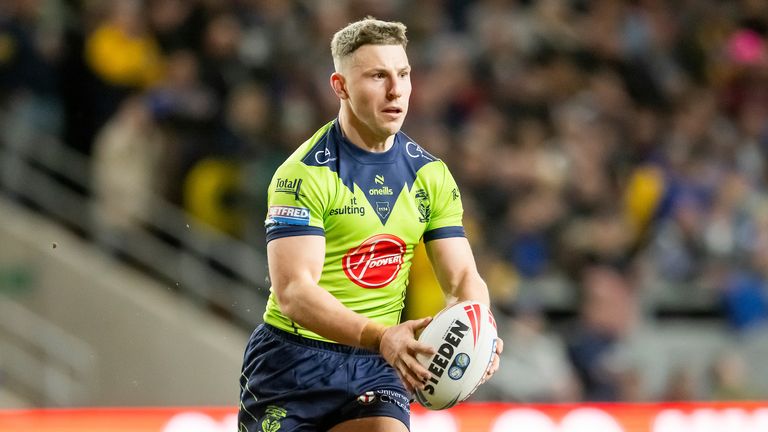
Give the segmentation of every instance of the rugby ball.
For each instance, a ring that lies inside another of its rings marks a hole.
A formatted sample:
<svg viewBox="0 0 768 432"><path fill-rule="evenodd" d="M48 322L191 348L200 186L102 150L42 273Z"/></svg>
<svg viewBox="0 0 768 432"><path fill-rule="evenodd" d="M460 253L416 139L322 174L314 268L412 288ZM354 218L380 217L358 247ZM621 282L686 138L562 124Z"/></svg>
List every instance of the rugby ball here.
<svg viewBox="0 0 768 432"><path fill-rule="evenodd" d="M421 333L418 340L435 348L436 352L433 356L418 355L417 360L432 373L424 389L415 391L415 399L428 410L440 410L449 408L466 399L476 390L490 365L495 351L497 335L496 322L489 308L483 304L471 301L465 301L448 307L439 312Z"/></svg>

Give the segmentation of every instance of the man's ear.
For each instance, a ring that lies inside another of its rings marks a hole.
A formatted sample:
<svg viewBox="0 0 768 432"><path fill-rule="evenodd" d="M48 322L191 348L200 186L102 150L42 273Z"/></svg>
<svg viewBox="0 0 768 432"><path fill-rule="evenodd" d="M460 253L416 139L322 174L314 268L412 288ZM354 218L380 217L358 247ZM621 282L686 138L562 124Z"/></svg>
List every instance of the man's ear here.
<svg viewBox="0 0 768 432"><path fill-rule="evenodd" d="M338 98L344 100L349 98L348 93L346 89L346 85L344 76L338 72L334 72L330 77L330 83L332 88L334 92Z"/></svg>

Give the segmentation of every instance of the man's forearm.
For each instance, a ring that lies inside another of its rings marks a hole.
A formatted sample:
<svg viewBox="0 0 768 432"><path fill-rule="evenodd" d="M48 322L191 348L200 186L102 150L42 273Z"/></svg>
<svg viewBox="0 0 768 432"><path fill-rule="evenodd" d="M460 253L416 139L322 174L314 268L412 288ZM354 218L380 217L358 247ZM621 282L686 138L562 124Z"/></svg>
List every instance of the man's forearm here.
<svg viewBox="0 0 768 432"><path fill-rule="evenodd" d="M457 285L450 290L449 299L448 304L470 300L479 302L484 304L490 306L490 300L487 285L479 275L475 272L474 274L467 274L457 282Z"/></svg>
<svg viewBox="0 0 768 432"><path fill-rule="evenodd" d="M326 338L342 344L374 350L378 350L381 336L386 326L350 310L323 288L309 283L295 283L282 288L278 300L282 312L288 317L303 327L316 333Z"/></svg>

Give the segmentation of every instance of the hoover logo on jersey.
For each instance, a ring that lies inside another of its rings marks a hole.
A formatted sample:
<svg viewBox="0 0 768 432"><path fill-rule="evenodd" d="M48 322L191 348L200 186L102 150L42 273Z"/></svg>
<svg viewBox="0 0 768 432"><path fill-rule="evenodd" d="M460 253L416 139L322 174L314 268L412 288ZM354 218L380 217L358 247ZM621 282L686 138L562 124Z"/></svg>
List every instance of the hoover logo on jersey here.
<svg viewBox="0 0 768 432"><path fill-rule="evenodd" d="M401 269L406 249L405 242L396 236L388 234L378 234L367 239L360 246L350 249L342 259L342 266L347 277L356 284L364 288L381 288L394 280Z"/></svg>

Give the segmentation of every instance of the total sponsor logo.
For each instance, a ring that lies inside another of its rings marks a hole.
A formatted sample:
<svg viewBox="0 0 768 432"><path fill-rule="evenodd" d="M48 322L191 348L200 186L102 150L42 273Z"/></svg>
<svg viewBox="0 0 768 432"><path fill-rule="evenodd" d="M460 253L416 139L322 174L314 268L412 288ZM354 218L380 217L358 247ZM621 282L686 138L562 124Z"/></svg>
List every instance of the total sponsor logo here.
<svg viewBox="0 0 768 432"><path fill-rule="evenodd" d="M305 195L301 193L301 186L303 181L304 180L300 178L296 179L288 179L278 178L276 182L275 192L288 194L294 196L296 200Z"/></svg>
<svg viewBox="0 0 768 432"><path fill-rule="evenodd" d="M390 234L377 234L367 239L358 246L349 250L342 258L342 267L347 277L353 282L359 286L370 289L382 288L394 280L402 267L404 257L406 250L406 243L398 237Z"/></svg>

